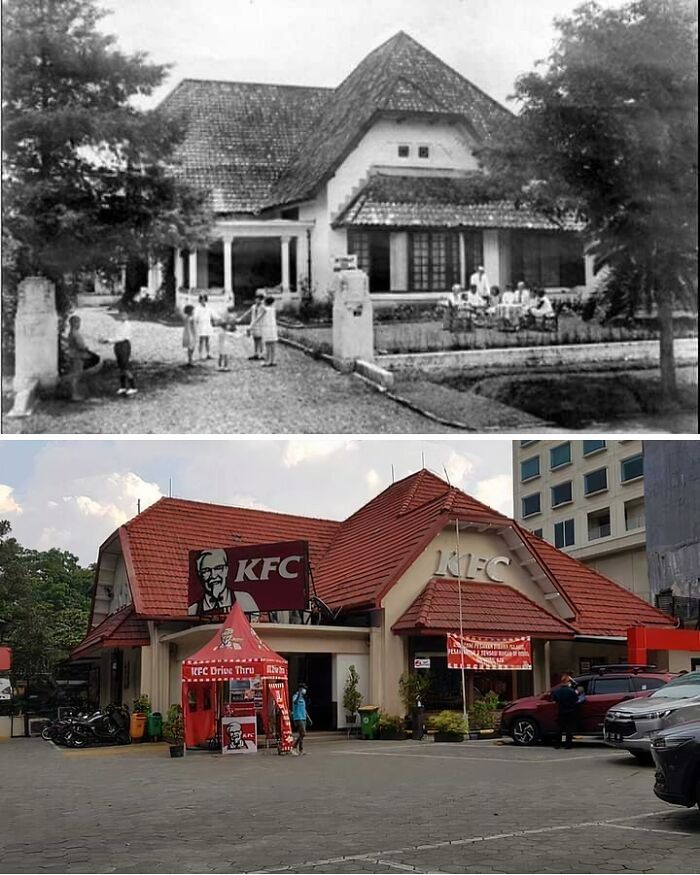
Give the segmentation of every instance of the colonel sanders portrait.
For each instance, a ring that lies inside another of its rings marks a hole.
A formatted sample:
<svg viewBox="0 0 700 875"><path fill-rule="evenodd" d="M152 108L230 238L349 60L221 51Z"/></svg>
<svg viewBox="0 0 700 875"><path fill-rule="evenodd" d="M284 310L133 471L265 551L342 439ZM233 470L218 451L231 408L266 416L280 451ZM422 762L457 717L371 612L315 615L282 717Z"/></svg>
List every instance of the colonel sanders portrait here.
<svg viewBox="0 0 700 875"><path fill-rule="evenodd" d="M188 606L188 614L193 615L209 612L227 613L231 608L234 601L239 603L244 612L251 613L259 611L256 601L248 592L233 592L228 586L228 576L229 570L227 552L223 549L202 550L196 558L196 571L202 587L203 594L199 601Z"/></svg>
<svg viewBox="0 0 700 875"><path fill-rule="evenodd" d="M226 734L227 750L241 750L252 749L252 746L245 739L243 735L243 731L240 723L236 722L231 722L226 725Z"/></svg>

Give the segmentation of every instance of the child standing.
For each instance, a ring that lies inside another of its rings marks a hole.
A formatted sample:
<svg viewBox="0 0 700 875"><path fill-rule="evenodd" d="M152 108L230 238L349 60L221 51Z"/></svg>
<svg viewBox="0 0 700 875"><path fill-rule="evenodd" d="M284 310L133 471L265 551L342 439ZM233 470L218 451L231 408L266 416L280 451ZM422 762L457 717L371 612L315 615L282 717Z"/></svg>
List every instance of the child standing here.
<svg viewBox="0 0 700 875"><path fill-rule="evenodd" d="M250 317L249 329L248 333L252 336L254 345L253 354L249 356L249 360L262 360L264 349L263 345L261 325L257 318L263 314L264 308L264 293L260 291L256 291L254 304L238 319L239 323Z"/></svg>
<svg viewBox="0 0 700 875"><path fill-rule="evenodd" d="M119 371L120 387L117 391L118 395L134 396L137 392L134 376L130 368L131 346L131 327L126 309L119 309L117 316L118 323L113 338L102 338L101 343L114 343L114 353Z"/></svg>
<svg viewBox="0 0 700 875"><path fill-rule="evenodd" d="M81 332L81 320L79 316L74 315L69 318L69 331L67 339L67 355L69 362L69 383L72 401L80 401L85 400L85 396L81 394L79 386L81 377L85 371L96 366L100 362L100 357L89 350Z"/></svg>
<svg viewBox="0 0 700 875"><path fill-rule="evenodd" d="M205 358L208 360L212 358L210 350L210 339L214 333L214 328L212 320L212 312L208 305L208 296L202 293L199 297L199 305L196 309L194 315L194 320L199 343L199 353L200 359Z"/></svg>
<svg viewBox="0 0 700 875"><path fill-rule="evenodd" d="M251 332L257 324L261 329L261 338L264 345L265 353L265 361L262 367L272 367L277 365L275 361L278 336L274 297L268 295L265 299L262 313L251 324Z"/></svg>
<svg viewBox="0 0 700 875"><path fill-rule="evenodd" d="M194 307L191 305L186 305L183 310L183 316L184 324L183 329L182 346L186 349L188 361L186 367L193 367L193 359L196 346L197 338L194 316Z"/></svg>
<svg viewBox="0 0 700 875"><path fill-rule="evenodd" d="M219 354L218 363L218 370L223 371L230 371L229 363L230 357L233 351L233 336L236 330L236 321L234 317L234 307L228 307L226 313L219 322L217 327L218 337L218 350Z"/></svg>

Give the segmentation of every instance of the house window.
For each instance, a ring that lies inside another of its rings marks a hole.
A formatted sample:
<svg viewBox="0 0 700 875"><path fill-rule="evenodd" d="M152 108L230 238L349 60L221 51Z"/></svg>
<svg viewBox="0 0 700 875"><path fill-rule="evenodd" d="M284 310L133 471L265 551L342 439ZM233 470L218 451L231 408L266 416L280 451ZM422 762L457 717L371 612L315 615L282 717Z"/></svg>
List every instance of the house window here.
<svg viewBox="0 0 700 875"><path fill-rule="evenodd" d="M569 442L567 442L550 449L550 469L554 469L570 463L571 461L571 447Z"/></svg>
<svg viewBox="0 0 700 875"><path fill-rule="evenodd" d="M553 508L563 504L570 503L572 500L572 481L568 481L551 487L551 505Z"/></svg>
<svg viewBox="0 0 700 875"><path fill-rule="evenodd" d="M521 483L540 475L539 455L525 460L521 461L520 465L521 473Z"/></svg>
<svg viewBox="0 0 700 875"><path fill-rule="evenodd" d="M611 532L610 509L605 508L600 510L592 512L587 515L588 523L588 540L591 541L610 536Z"/></svg>
<svg viewBox="0 0 700 875"><path fill-rule="evenodd" d="M459 242L457 233L443 232L418 232L409 235L409 288L415 291L440 291L448 289L459 280Z"/></svg>
<svg viewBox="0 0 700 875"><path fill-rule="evenodd" d="M533 515L541 512L540 492L522 497L522 516L525 517Z"/></svg>
<svg viewBox="0 0 700 875"><path fill-rule="evenodd" d="M350 228L348 232L348 253L357 255L358 267L368 274L370 292L387 292L390 288L390 236L388 232L382 230L362 231Z"/></svg>
<svg viewBox="0 0 700 875"><path fill-rule="evenodd" d="M631 480L639 478L643 476L643 456L641 453L627 459L621 461L621 482L627 482Z"/></svg>
<svg viewBox="0 0 700 875"><path fill-rule="evenodd" d="M542 538L543 532L543 528L539 528L537 529L532 530L532 534L540 538Z"/></svg>
<svg viewBox="0 0 700 875"><path fill-rule="evenodd" d="M584 494L589 495L603 491L608 488L607 479L607 468L601 468L584 475Z"/></svg>
<svg viewBox="0 0 700 875"><path fill-rule="evenodd" d="M607 441L603 440L583 440L583 455L586 456L590 455L605 449Z"/></svg>
<svg viewBox="0 0 700 875"><path fill-rule="evenodd" d="M364 231L360 231L350 228L348 231L348 253L356 255L359 269L369 274L370 263L369 252L369 234Z"/></svg>
<svg viewBox="0 0 700 875"><path fill-rule="evenodd" d="M398 146L398 157L402 158L406 158L410 157L410 149L409 145L402 144Z"/></svg>
<svg viewBox="0 0 700 875"><path fill-rule="evenodd" d="M634 531L645 527L645 509L644 498L638 498L624 502L625 525L626 531Z"/></svg>
<svg viewBox="0 0 700 875"><path fill-rule="evenodd" d="M569 519L564 521L555 523L554 527L555 541L555 546L559 548L571 546L575 543L575 528L573 519Z"/></svg>
<svg viewBox="0 0 700 875"><path fill-rule="evenodd" d="M422 159L428 159L430 156L430 151L429 146L425 145L418 145L418 157Z"/></svg>
<svg viewBox="0 0 700 875"><path fill-rule="evenodd" d="M530 286L571 287L585 284L585 272L582 241L576 235L563 233L523 232L513 232L511 252L511 272L515 282L523 280Z"/></svg>

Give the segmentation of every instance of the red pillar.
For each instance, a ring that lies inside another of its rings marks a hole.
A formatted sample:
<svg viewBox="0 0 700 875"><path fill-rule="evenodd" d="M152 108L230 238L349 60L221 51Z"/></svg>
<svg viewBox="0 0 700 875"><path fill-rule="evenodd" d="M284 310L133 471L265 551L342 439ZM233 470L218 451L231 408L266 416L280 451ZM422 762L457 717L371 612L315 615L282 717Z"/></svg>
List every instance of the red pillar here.
<svg viewBox="0 0 700 875"><path fill-rule="evenodd" d="M627 633L627 660L629 664L643 665L647 664L647 629L641 626L628 628Z"/></svg>

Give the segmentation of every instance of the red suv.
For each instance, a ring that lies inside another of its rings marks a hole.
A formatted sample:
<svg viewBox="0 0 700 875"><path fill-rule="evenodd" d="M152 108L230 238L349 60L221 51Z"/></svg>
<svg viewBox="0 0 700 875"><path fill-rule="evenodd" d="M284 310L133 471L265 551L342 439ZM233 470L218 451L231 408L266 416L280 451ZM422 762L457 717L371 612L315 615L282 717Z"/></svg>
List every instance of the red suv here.
<svg viewBox="0 0 700 875"><path fill-rule="evenodd" d="M593 673L574 678L576 685L583 688L585 699L578 707L578 722L576 733L586 735L602 735L605 716L609 709L623 701L647 696L678 675L674 673L656 671L654 666L611 665L594 667ZM550 691L540 695L521 698L509 704L502 712L501 731L503 735L509 735L517 745L529 745L558 735L558 707Z"/></svg>

